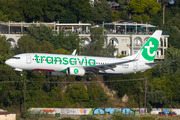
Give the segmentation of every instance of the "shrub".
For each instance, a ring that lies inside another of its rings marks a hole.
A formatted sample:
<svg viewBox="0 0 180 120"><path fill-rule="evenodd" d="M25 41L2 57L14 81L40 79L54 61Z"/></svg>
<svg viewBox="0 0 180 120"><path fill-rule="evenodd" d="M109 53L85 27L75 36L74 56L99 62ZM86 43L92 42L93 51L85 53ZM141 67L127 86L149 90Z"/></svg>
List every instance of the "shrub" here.
<svg viewBox="0 0 180 120"><path fill-rule="evenodd" d="M140 120L155 120L155 118L153 117L147 116L149 117L141 117Z"/></svg>
<svg viewBox="0 0 180 120"><path fill-rule="evenodd" d="M119 111L115 111L112 115L111 120L135 120L138 118L136 116L132 115L127 115L123 114Z"/></svg>
<svg viewBox="0 0 180 120"><path fill-rule="evenodd" d="M69 117L65 117L58 120L77 120Z"/></svg>
<svg viewBox="0 0 180 120"><path fill-rule="evenodd" d="M54 118L54 116L50 115L49 115L46 113L36 112L38 113L33 113L29 111L25 112L24 111L21 115L21 118L26 119L35 120L39 120L41 118Z"/></svg>
<svg viewBox="0 0 180 120"><path fill-rule="evenodd" d="M84 115L80 116L79 120L99 120L99 119L92 115Z"/></svg>

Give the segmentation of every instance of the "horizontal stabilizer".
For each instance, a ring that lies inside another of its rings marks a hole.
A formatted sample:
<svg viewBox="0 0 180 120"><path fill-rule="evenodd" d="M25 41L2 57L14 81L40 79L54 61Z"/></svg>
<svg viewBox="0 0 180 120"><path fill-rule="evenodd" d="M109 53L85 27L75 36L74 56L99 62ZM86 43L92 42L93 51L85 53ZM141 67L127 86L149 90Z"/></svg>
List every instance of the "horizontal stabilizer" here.
<svg viewBox="0 0 180 120"><path fill-rule="evenodd" d="M158 64L170 62L175 62L175 60L171 60L173 61L166 61L154 62L146 63L147 65Z"/></svg>

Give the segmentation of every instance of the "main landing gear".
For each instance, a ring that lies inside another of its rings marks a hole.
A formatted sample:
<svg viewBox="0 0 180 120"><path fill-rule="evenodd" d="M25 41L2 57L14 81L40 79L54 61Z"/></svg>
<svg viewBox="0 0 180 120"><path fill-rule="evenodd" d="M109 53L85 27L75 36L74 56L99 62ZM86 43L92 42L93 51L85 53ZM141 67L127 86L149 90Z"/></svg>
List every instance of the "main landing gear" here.
<svg viewBox="0 0 180 120"><path fill-rule="evenodd" d="M86 80L88 81L92 81L92 77L88 75L87 74ZM81 81L81 76L76 76L75 79L77 81Z"/></svg>
<svg viewBox="0 0 180 120"><path fill-rule="evenodd" d="M88 75L86 78L87 81L92 81L92 77Z"/></svg>

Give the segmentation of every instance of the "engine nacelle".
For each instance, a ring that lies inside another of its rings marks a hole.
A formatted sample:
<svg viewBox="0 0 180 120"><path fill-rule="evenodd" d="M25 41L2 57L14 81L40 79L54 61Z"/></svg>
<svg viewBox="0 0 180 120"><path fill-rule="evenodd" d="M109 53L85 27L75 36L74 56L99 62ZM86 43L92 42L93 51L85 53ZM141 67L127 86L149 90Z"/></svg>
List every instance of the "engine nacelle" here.
<svg viewBox="0 0 180 120"><path fill-rule="evenodd" d="M68 67L66 73L69 75L80 76L84 76L85 72L84 68L81 66L71 66L73 67Z"/></svg>
<svg viewBox="0 0 180 120"><path fill-rule="evenodd" d="M60 76L64 76L66 74L62 72L49 72L49 75Z"/></svg>
<svg viewBox="0 0 180 120"><path fill-rule="evenodd" d="M14 68L15 71L19 71L22 72L23 70L18 68Z"/></svg>

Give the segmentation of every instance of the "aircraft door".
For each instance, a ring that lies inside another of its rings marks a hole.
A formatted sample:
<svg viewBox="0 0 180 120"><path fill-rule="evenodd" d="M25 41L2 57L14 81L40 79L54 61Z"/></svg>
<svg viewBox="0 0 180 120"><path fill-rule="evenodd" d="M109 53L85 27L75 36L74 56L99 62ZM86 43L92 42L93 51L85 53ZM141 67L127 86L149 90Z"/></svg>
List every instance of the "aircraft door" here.
<svg viewBox="0 0 180 120"><path fill-rule="evenodd" d="M138 62L133 62L133 70L135 74L138 68Z"/></svg>
<svg viewBox="0 0 180 120"><path fill-rule="evenodd" d="M31 63L31 56L30 55L26 55L26 63L29 64Z"/></svg>

